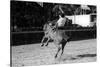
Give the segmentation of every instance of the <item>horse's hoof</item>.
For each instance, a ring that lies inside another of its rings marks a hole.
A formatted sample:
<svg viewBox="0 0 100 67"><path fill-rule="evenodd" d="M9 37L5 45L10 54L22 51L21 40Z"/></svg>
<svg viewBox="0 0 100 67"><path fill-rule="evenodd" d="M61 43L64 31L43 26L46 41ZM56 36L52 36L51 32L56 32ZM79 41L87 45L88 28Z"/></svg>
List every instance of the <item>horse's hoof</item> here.
<svg viewBox="0 0 100 67"><path fill-rule="evenodd" d="M45 46L49 46L47 45L49 44L45 45Z"/></svg>
<svg viewBox="0 0 100 67"><path fill-rule="evenodd" d="M55 55L55 58L57 58L57 55Z"/></svg>
<svg viewBox="0 0 100 67"><path fill-rule="evenodd" d="M43 44L40 46L43 47L45 45Z"/></svg>

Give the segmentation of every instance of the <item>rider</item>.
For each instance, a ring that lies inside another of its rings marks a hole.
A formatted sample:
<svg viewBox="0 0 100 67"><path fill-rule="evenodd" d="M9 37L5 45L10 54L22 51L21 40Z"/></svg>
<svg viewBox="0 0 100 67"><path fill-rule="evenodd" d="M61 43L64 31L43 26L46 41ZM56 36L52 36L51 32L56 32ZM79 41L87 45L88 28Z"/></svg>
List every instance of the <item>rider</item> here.
<svg viewBox="0 0 100 67"><path fill-rule="evenodd" d="M67 21L67 20L64 13L63 13L59 15L59 18L54 27L54 28L57 27L59 29L63 29L66 21Z"/></svg>
<svg viewBox="0 0 100 67"><path fill-rule="evenodd" d="M59 14L59 20L57 22L58 28L60 28L64 27L66 20L65 14L63 12L60 16Z"/></svg>

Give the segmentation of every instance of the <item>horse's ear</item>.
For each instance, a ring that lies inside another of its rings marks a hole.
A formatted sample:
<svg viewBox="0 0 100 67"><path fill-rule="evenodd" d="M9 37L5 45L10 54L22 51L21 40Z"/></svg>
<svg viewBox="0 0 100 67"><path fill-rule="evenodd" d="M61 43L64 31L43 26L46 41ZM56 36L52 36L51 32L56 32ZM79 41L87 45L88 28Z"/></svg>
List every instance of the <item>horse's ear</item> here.
<svg viewBox="0 0 100 67"><path fill-rule="evenodd" d="M47 26L47 24L48 23L44 24L43 29L44 30L46 30Z"/></svg>

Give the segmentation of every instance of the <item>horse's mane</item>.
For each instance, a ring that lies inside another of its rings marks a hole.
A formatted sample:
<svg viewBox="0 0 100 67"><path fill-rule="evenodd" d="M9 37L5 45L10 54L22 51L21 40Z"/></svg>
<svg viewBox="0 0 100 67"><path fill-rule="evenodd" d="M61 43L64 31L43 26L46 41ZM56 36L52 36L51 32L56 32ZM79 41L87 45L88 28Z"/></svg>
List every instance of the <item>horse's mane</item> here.
<svg viewBox="0 0 100 67"><path fill-rule="evenodd" d="M58 19L54 19L56 20L48 21L48 23L56 24L54 23L56 23Z"/></svg>

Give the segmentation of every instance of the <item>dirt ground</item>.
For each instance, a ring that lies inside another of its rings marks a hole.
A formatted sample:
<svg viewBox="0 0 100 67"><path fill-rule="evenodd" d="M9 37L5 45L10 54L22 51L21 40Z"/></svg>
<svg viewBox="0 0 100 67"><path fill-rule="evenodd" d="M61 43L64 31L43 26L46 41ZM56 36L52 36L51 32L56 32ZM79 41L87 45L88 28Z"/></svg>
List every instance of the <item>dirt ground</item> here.
<svg viewBox="0 0 100 67"><path fill-rule="evenodd" d="M22 67L27 66L42 65L47 65L54 64L71 63L75 63L90 62L95 62L96 60L96 50L97 44L96 39L88 39L88 40L72 41L68 42L65 47L64 52L64 53L60 59L55 59L54 57L56 53L57 49L53 43L49 43L49 44L46 48L45 46L43 47L40 46L40 43L36 44L32 44L17 46L12 46L11 49L12 49L11 53L12 51L11 55L12 67Z"/></svg>

